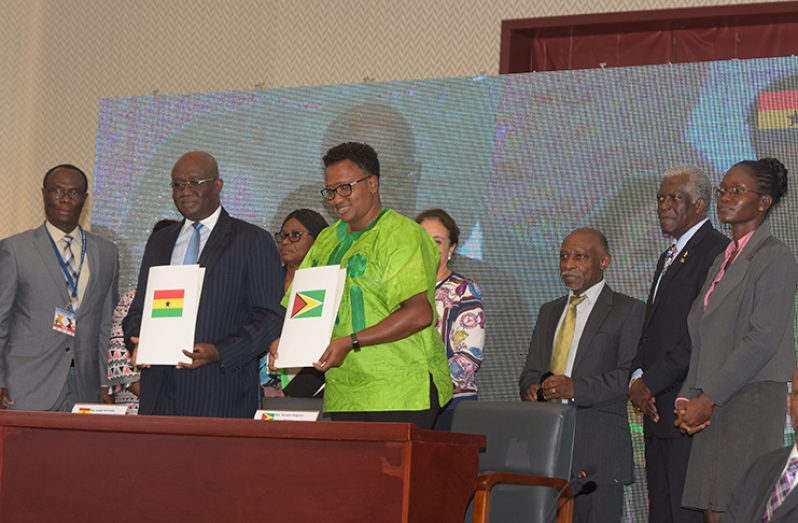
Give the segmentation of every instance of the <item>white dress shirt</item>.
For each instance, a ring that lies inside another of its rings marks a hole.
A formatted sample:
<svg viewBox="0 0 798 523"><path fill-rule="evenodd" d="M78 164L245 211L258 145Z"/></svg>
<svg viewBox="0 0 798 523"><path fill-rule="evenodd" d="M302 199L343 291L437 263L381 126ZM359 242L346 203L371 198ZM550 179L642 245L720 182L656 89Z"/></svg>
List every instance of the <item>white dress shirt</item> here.
<svg viewBox="0 0 798 523"><path fill-rule="evenodd" d="M186 219L179 234L172 253L170 265L182 265L188 246L194 231L192 226L194 222ZM211 215L204 219L199 221L203 226L200 231L200 242L199 255L201 255L203 249L212 231L216 224L221 213L221 205Z"/></svg>

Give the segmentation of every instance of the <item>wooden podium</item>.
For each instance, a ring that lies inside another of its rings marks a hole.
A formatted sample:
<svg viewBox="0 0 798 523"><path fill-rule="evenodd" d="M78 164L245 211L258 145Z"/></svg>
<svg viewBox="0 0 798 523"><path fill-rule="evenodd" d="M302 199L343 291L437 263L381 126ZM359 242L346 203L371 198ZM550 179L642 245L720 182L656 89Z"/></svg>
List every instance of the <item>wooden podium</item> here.
<svg viewBox="0 0 798 523"><path fill-rule="evenodd" d="M299 422L133 416L114 416L0 411L0 522L94 522L111 521L145 523L270 521L281 522L463 522L468 501L476 486L479 450L486 442L482 436L425 431L408 424Z"/></svg>

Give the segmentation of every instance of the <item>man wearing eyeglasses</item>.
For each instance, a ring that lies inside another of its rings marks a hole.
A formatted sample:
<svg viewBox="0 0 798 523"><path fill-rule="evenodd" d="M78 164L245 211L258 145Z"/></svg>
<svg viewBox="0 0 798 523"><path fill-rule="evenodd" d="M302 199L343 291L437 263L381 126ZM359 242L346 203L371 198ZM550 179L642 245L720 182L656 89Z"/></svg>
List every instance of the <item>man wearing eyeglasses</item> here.
<svg viewBox="0 0 798 523"><path fill-rule="evenodd" d="M70 411L76 402L113 402L108 394L107 349L112 313L117 299L118 250L114 244L83 229L78 222L87 197L88 183L85 173L74 165L62 164L48 170L44 177L42 192L46 221L39 227L5 239L0 244L0 408L45 411Z"/></svg>
<svg viewBox="0 0 798 523"><path fill-rule="evenodd" d="M172 199L185 220L152 235L145 246L137 288L145 290L150 266L198 264L206 269L196 324L194 347L183 352L193 360L191 364L180 364L176 367L158 366L142 369L139 414L227 417L252 417L259 404L258 357L279 334L284 313L279 301L283 290L279 255L270 234L259 227L231 217L221 205L220 195L223 185L216 160L209 153L196 151L183 155L174 165L171 175ZM125 336L132 348L138 340L145 292L138 292L124 323Z"/></svg>

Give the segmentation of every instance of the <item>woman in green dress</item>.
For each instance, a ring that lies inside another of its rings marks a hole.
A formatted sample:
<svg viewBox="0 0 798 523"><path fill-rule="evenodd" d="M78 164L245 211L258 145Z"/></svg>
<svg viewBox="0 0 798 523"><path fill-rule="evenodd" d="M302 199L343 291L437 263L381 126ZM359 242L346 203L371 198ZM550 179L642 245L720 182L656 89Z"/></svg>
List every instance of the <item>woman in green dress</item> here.
<svg viewBox="0 0 798 523"><path fill-rule="evenodd" d="M446 404L452 396L448 365L440 336L435 329L434 297L439 250L426 231L412 220L382 206L379 191L379 163L376 152L367 144L350 142L333 147L324 157L326 187L320 192L340 219L321 233L299 268L339 264L347 270L346 282L331 342L314 366L325 374L326 388L324 409L336 421L389 421L414 423L421 428L431 428L441 406ZM270 352L277 358L276 343Z"/></svg>

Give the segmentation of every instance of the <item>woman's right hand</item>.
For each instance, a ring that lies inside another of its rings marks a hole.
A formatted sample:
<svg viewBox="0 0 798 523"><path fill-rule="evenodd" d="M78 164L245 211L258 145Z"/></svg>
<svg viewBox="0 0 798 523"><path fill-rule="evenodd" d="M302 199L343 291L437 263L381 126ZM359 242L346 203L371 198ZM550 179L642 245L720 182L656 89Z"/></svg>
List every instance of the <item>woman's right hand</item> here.
<svg viewBox="0 0 798 523"><path fill-rule="evenodd" d="M270 345L269 348L268 365L268 369L272 372L278 372L278 370L275 366L278 355L278 350L280 338L276 338Z"/></svg>

